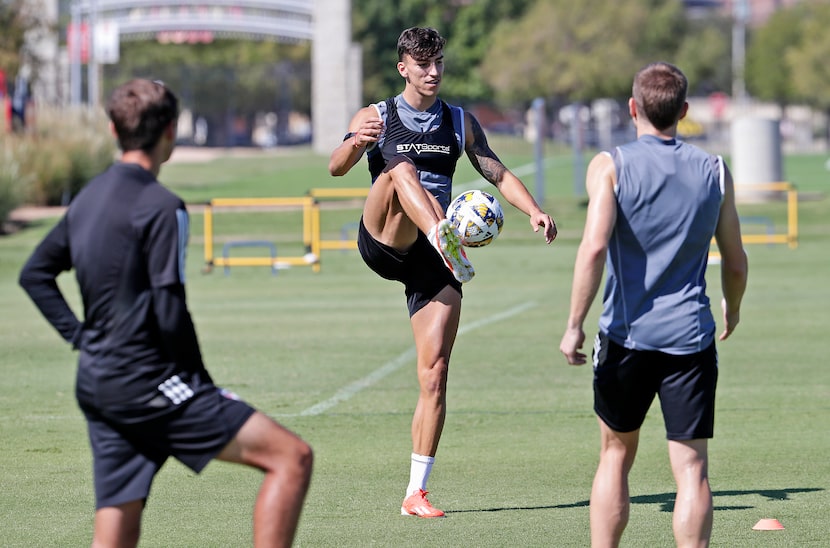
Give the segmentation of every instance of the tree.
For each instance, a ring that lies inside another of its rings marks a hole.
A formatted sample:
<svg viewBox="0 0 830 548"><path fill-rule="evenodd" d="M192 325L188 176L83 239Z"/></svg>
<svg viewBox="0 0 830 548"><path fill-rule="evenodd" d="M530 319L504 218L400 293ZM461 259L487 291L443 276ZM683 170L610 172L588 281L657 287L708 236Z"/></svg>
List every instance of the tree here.
<svg viewBox="0 0 830 548"><path fill-rule="evenodd" d="M43 15L44 11L38 2L23 0L0 0L0 56L0 71L4 71L8 78L13 78L18 72L25 61L36 74L40 61L29 46L39 36L48 31L48 26ZM4 93L8 90L0 90Z"/></svg>
<svg viewBox="0 0 830 548"><path fill-rule="evenodd" d="M830 67L826 61L830 56L830 35L826 32L830 23L830 4L816 0L804 5L809 14L802 22L801 40L797 47L787 50L784 55L791 77L792 85L798 96L803 98L807 103L824 111L826 125L825 136L830 143Z"/></svg>
<svg viewBox="0 0 830 548"><path fill-rule="evenodd" d="M473 2L466 0L401 0L392 4L387 0L361 0L352 7L353 38L363 46L363 95L366 103L399 93L402 86L401 79L394 67L398 59L396 51L398 37L404 29L415 26L427 26L436 28L449 41L444 59L448 68L446 80L442 85L442 97L464 103L482 100L490 95L490 88L478 71L479 64L486 54L493 31L501 20L516 18L524 12L534 0L477 0Z"/></svg>
<svg viewBox="0 0 830 548"><path fill-rule="evenodd" d="M690 95L708 95L717 91L729 93L732 81L731 50L731 20L715 15L689 22L679 47L673 58L673 62L683 70L689 80L690 88Z"/></svg>
<svg viewBox="0 0 830 548"><path fill-rule="evenodd" d="M400 0L393 5L387 0L365 0L353 5L352 14L353 35L355 40L361 44L363 53L363 97L370 100L393 95L400 90L400 77L394 69L397 60L396 45L400 32L406 28L414 26L430 26L440 29L444 21L452 16L454 8L449 2L438 0Z"/></svg>
<svg viewBox="0 0 830 548"><path fill-rule="evenodd" d="M685 33L685 19L682 2L653 0L538 0L518 21L506 21L496 29L489 52L481 67L485 79L496 91L502 101L529 101L538 96L571 101L583 101L603 97L620 97L628 94L634 72L647 62L659 59L671 62Z"/></svg>
<svg viewBox="0 0 830 548"><path fill-rule="evenodd" d="M773 101L783 106L797 99L798 93L792 74L791 64L788 60L789 52L797 49L802 42L803 22L807 14L801 5L793 8L779 10L770 17L764 26L752 32L747 50L745 70L745 81L749 94L762 100Z"/></svg>
<svg viewBox="0 0 830 548"><path fill-rule="evenodd" d="M459 9L447 31L448 44L446 58L449 72L445 83L442 87L442 94L451 99L456 99L460 102L471 103L491 100L492 89L484 79L479 69L482 61L486 58L495 29L499 22L514 19L522 15L534 0L478 0L466 3Z"/></svg>
<svg viewBox="0 0 830 548"><path fill-rule="evenodd" d="M802 102L822 110L830 118L830 67L826 61L830 56L830 36L826 31L830 24L830 4L822 0L806 0L798 5L777 11L764 25L752 34L747 54L746 79L748 91L758 99L777 102L782 107L795 102Z"/></svg>
<svg viewBox="0 0 830 548"><path fill-rule="evenodd" d="M800 28L801 38L797 45L778 53L784 58L789 75L790 84L797 95L812 105L826 110L830 110L830 65L827 60L830 59L830 34L826 31L830 25L830 5L817 1L805 5L808 15L802 19Z"/></svg>
<svg viewBox="0 0 830 548"><path fill-rule="evenodd" d="M278 112L278 134L285 139L289 112L310 113L310 44L291 44L279 42L224 39L207 44L161 44L156 42L136 41L122 43L120 64L105 66L105 86L108 90L132 77L145 77L163 80L180 94L184 108L191 110L195 115L205 117L212 128L210 140L214 144L227 145L233 142L231 132L232 118L243 118L249 125L258 112Z"/></svg>

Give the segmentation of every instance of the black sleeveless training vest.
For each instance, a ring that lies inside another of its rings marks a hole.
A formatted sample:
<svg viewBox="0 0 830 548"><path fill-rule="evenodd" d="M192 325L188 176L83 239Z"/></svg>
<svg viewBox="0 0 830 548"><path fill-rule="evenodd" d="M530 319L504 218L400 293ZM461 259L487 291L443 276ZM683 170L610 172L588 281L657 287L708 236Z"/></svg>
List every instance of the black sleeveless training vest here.
<svg viewBox="0 0 830 548"><path fill-rule="evenodd" d="M441 101L443 111L441 124L436 130L425 133L408 129L399 118L393 97L385 100L387 108L384 142L379 154L374 154L369 157L369 170L373 180L377 178L391 159L396 156L402 154L410 158L418 170L443 175L451 178L454 173L460 152L459 145L456 139L451 109L447 103Z"/></svg>

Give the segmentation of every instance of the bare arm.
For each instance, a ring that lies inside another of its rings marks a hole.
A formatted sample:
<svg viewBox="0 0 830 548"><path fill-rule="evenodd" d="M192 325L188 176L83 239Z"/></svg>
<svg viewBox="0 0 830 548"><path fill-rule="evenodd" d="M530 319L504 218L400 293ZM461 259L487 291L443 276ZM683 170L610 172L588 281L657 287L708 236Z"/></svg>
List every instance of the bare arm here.
<svg viewBox="0 0 830 548"><path fill-rule="evenodd" d="M354 133L352 137L344 140L332 153L330 158L329 169L330 174L334 176L341 176L348 172L360 159L367 146L378 141L383 129L383 123L374 107L368 106L357 112L352 119L349 125L349 133Z"/></svg>
<svg viewBox="0 0 830 548"><path fill-rule="evenodd" d="M598 292L604 268L608 243L616 221L616 200L614 194L614 187L616 177L613 160L607 154L601 153L594 157L588 168L586 176L586 186L589 197L589 203L583 236L575 262L572 286L570 312L566 329L560 344L560 350L565 356L569 364L580 365L585 363L586 355L578 350L582 348L585 338L583 323Z"/></svg>
<svg viewBox="0 0 830 548"><path fill-rule="evenodd" d="M715 233L715 237L721 257L721 278L723 295L722 304L723 309L724 329L720 335L718 340L725 340L731 335L740 320L740 306L747 285L748 269L748 263L742 242L740 222L735 203L734 184L729 170L724 166L725 171L724 192L724 197L718 222Z"/></svg>
<svg viewBox="0 0 830 548"><path fill-rule="evenodd" d="M521 180L508 170L494 152L490 148L483 130L475 117L469 113L465 112L465 129L467 137L465 145L465 151L473 166L486 180L498 188L502 195L515 207L529 216L531 226L536 233L541 227L547 243L551 243L556 238L557 232L556 225L551 217L542 210Z"/></svg>

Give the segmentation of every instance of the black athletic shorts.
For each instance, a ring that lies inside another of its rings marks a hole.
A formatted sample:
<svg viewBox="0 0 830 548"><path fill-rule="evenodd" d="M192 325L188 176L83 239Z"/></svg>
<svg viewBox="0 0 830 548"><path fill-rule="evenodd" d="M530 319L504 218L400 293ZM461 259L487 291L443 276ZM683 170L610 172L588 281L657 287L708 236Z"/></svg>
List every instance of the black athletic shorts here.
<svg viewBox="0 0 830 548"><path fill-rule="evenodd" d="M115 506L137 500L146 500L154 477L169 456L173 456L195 472L200 472L236 435L255 410L228 391L213 386L213 389L200 392L172 413L142 422L125 424L106 419L100 414L87 407L83 409L87 422L93 457L96 508Z"/></svg>
<svg viewBox="0 0 830 548"><path fill-rule="evenodd" d="M425 234L419 231L418 239L407 252L400 252L375 240L367 231L361 218L358 231L357 244L363 260L372 270L385 279L399 281L404 284L408 308L410 317L432 300L436 295L448 285L462 293L461 283L456 280L436 250L429 243Z"/></svg>
<svg viewBox="0 0 830 548"><path fill-rule="evenodd" d="M687 440L713 438L715 395L718 373L717 353L714 342L704 351L687 355L672 355L656 351L631 350L613 342L604 333L596 336L593 353L594 373L594 407L597 414L609 427L618 432L631 432L641 427L655 395L659 397L668 440Z"/></svg>

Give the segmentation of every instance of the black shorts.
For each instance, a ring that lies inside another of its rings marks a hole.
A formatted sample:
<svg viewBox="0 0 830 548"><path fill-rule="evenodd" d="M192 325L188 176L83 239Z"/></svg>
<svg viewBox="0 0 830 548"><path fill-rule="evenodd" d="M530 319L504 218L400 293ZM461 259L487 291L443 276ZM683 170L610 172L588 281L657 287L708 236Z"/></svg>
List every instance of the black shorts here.
<svg viewBox="0 0 830 548"><path fill-rule="evenodd" d="M456 280L436 250L429 243L425 234L419 231L418 239L407 252L400 252L375 240L367 231L361 218L358 231L357 244L363 260L372 270L385 279L398 281L404 284L408 308L410 317L432 300L439 292L449 285L462 294L461 283Z"/></svg>
<svg viewBox="0 0 830 548"><path fill-rule="evenodd" d="M655 396L659 397L668 440L686 440L713 438L715 395L718 373L717 353L714 342L704 351L687 355L672 355L656 351L631 350L611 341L603 333L596 336L593 353L594 373L594 409L598 416L612 429L619 432L630 432L640 428Z"/></svg>
<svg viewBox="0 0 830 548"><path fill-rule="evenodd" d="M144 422L125 424L108 420L89 408L84 408L93 456L96 508L115 506L137 500L146 500L154 477L169 456L173 456L195 472L200 472L236 435L255 410L230 392L216 387L200 393L173 412Z"/></svg>

